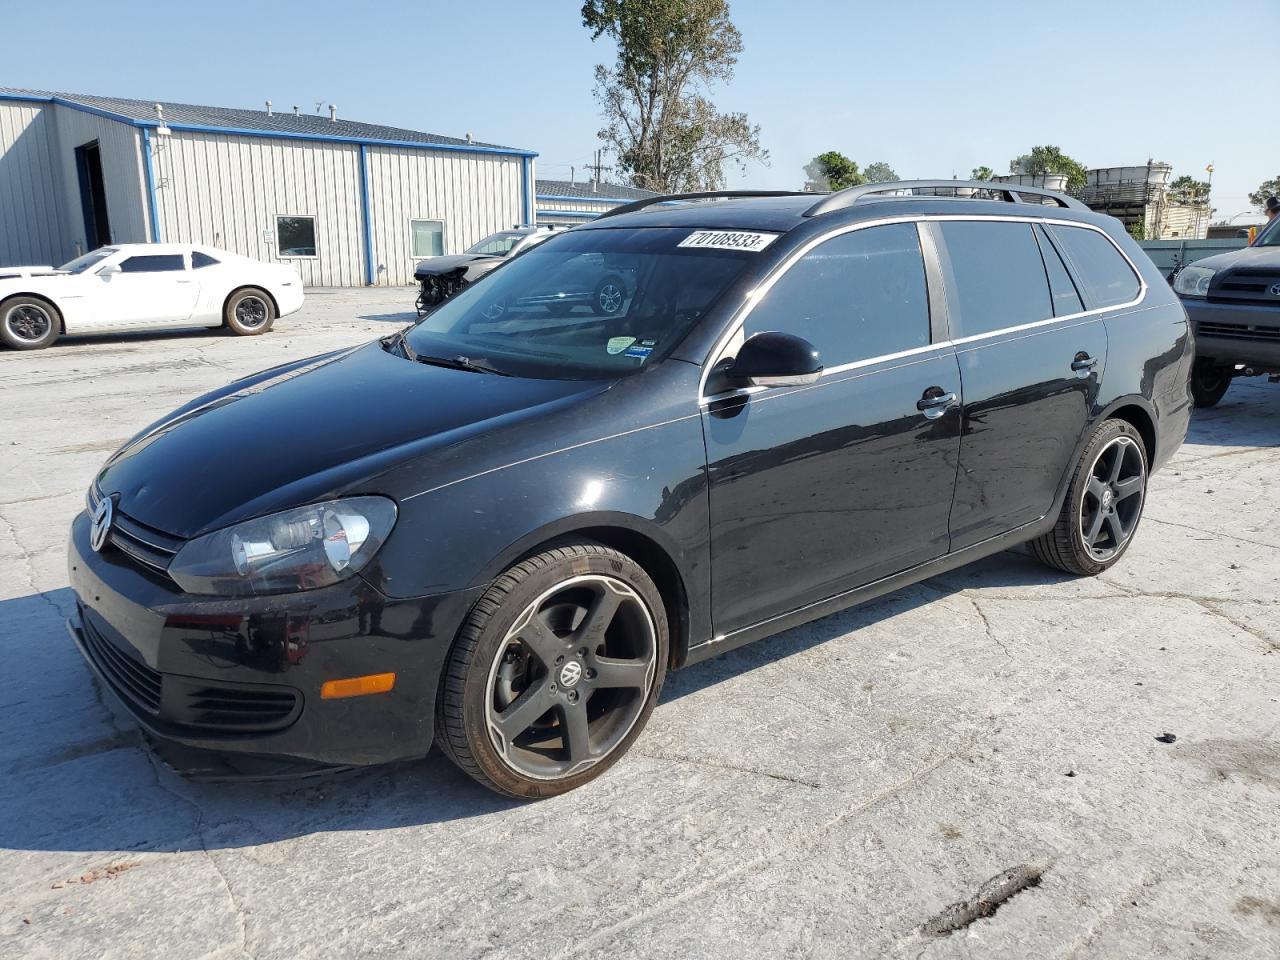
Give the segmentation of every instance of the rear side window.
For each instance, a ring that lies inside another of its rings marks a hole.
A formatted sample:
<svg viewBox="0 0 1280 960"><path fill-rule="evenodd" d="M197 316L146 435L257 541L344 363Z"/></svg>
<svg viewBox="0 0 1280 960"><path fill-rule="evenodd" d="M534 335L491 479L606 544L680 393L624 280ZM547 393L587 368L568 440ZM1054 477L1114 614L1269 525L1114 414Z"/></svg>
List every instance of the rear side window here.
<svg viewBox="0 0 1280 960"><path fill-rule="evenodd" d="M940 224L952 268L959 316L951 318L953 337L962 338L1049 319L1054 316L1044 264L1030 222L945 221Z"/></svg>
<svg viewBox="0 0 1280 960"><path fill-rule="evenodd" d="M218 264L220 261L200 251L194 251L192 254L192 264L193 270Z"/></svg>
<svg viewBox="0 0 1280 960"><path fill-rule="evenodd" d="M825 367L831 367L928 345L930 341L928 301L923 261L916 225L907 223L861 229L831 239L812 249L783 274L745 321L744 334L748 337L758 332L779 331L803 337L815 345Z"/></svg>
<svg viewBox="0 0 1280 960"><path fill-rule="evenodd" d="M1100 232L1087 228L1052 225L1050 229L1055 240L1060 245L1082 283L1090 308L1097 309L1129 302L1138 297L1140 282L1136 274L1112 242Z"/></svg>
<svg viewBox="0 0 1280 960"><path fill-rule="evenodd" d="M144 255L129 257L120 264L121 271L125 273L135 273L181 271L185 270L184 258L180 253L170 255Z"/></svg>
<svg viewBox="0 0 1280 960"><path fill-rule="evenodd" d="M1048 277L1055 316L1063 316L1081 312L1085 309L1078 292L1056 249L1040 225L1036 225L1035 234L1040 247Z"/></svg>

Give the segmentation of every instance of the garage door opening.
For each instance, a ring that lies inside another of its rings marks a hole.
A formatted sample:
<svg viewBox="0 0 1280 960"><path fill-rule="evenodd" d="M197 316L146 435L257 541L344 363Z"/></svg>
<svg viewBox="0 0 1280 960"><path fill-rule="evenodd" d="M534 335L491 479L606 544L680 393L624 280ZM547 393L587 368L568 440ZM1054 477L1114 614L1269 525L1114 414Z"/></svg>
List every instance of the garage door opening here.
<svg viewBox="0 0 1280 960"><path fill-rule="evenodd" d="M87 250L93 250L112 243L99 144L96 140L75 148L75 153L81 196Z"/></svg>

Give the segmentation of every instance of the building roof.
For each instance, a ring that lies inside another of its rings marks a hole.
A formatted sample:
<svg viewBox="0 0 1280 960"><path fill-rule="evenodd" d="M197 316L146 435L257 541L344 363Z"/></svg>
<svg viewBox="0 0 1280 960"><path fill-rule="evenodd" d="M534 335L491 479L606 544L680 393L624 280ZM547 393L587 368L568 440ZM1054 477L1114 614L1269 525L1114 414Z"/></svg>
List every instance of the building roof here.
<svg viewBox="0 0 1280 960"><path fill-rule="evenodd" d="M0 87L0 100L32 100L57 103L127 122L135 126L154 127L161 125L155 109L157 102L162 107L164 124L174 129L220 130L247 135L281 136L302 139L343 140L468 150L507 152L534 156L533 152L495 144L443 136L403 128L339 119L331 121L326 107L323 114L301 112L295 115L290 108L269 114L265 111L91 95Z"/></svg>
<svg viewBox="0 0 1280 960"><path fill-rule="evenodd" d="M558 198L608 201L644 199L660 195L657 192L624 185L600 182L593 186L591 182L580 183L558 180L537 179L535 193L541 198L554 197Z"/></svg>

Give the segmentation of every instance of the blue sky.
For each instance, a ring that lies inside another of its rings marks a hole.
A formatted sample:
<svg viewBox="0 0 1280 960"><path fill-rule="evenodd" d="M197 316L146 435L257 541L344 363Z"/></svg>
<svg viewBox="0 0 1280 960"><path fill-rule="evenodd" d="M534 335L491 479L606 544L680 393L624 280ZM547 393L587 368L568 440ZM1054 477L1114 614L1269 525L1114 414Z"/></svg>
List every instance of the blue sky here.
<svg viewBox="0 0 1280 960"><path fill-rule="evenodd" d="M713 91L720 108L745 111L759 125L772 162L731 178L731 186L799 188L808 158L834 148L863 163L885 159L904 177L964 176L978 163L1005 172L1009 160L1038 143L1054 143L1089 166L1140 164L1152 156L1198 176L1213 161L1213 203L1222 218L1248 209L1246 193L1280 172L1280 125L1276 119L1275 55L1280 38L1280 2L1272 0L1142 3L1079 1L1054 5L917 2L874 3L732 0L731 10L746 44L734 81ZM535 149L541 176L563 178L592 159L600 120L592 93L592 66L613 59L606 41L591 42L573 0L462 2L333 2L97 3L0 0L6 38L0 85L234 106L315 109L316 102L336 103L341 116Z"/></svg>

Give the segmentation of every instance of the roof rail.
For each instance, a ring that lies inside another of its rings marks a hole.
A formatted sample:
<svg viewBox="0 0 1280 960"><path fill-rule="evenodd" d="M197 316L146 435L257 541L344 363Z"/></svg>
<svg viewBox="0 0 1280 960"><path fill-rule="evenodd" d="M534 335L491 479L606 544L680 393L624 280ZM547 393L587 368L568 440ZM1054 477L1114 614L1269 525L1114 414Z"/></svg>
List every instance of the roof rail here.
<svg viewBox="0 0 1280 960"><path fill-rule="evenodd" d="M725 190L661 195L645 198L612 208L601 214L596 220L618 215L635 212L655 204L679 201L707 199L725 199L740 198L811 195L801 191Z"/></svg>
<svg viewBox="0 0 1280 960"><path fill-rule="evenodd" d="M909 180L863 184L829 194L805 211L804 216L815 217L851 206L859 201L877 194L893 192L935 191L945 189L965 189L1000 195L1001 200L1012 203L1026 203L1019 195L1024 194L1051 199L1061 207L1088 211L1088 207L1075 198L1042 188L995 181L953 180ZM940 195L932 192L923 195Z"/></svg>

